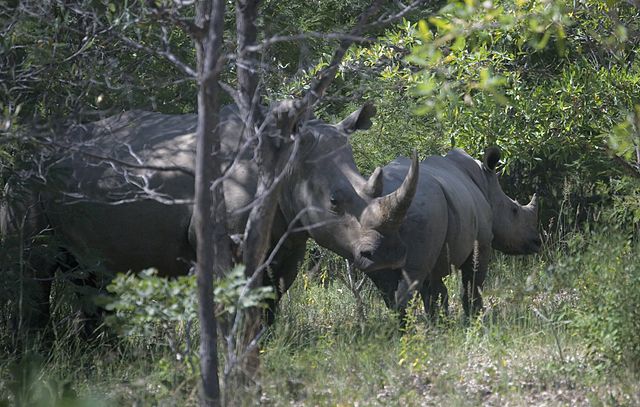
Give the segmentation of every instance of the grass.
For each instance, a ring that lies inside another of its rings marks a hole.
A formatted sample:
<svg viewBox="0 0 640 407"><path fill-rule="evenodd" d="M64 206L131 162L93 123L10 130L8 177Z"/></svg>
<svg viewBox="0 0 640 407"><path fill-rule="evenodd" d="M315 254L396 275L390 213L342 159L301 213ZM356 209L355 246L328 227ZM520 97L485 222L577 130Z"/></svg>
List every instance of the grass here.
<svg viewBox="0 0 640 407"><path fill-rule="evenodd" d="M364 284L361 293L365 316L363 320L356 299L339 278L322 283L302 274L283 300L275 325L266 333L261 355L262 368L257 388L248 393L234 388L227 389L228 398L241 405L355 405L366 406L443 405L452 406L503 405L523 406L536 405L640 405L640 374L633 364L612 366L600 364L593 354L593 343L586 340L576 323L591 305L582 303L585 296L580 279L590 282L589 265L597 261L607 262L603 254L612 251L600 242L582 247L575 243L555 245L539 256L522 258L498 255L492 264L490 275L484 289L486 311L481 319L464 324L459 297L459 277L453 274L446 281L451 294L451 316L437 325L426 322L416 305L404 336L399 334L396 316L387 309L371 284ZM9 347L11 340L8 332L2 333L3 352L0 361L0 406L17 404L44 406L75 405L197 405L197 371L164 340L161 327L154 336L100 338L88 344L69 328L55 341L51 352L36 344L24 345L21 351ZM633 250L619 262L624 266L633 258Z"/></svg>

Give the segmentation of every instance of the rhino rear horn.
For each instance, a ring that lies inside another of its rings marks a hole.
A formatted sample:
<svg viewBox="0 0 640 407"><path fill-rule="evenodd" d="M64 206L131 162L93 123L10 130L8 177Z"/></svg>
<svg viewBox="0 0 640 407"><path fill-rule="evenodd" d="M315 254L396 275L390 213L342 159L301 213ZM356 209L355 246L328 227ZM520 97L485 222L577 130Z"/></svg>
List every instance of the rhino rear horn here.
<svg viewBox="0 0 640 407"><path fill-rule="evenodd" d="M370 196L374 198L378 198L382 195L383 187L383 171L381 167L377 167L369 178L365 187L365 193Z"/></svg>
<svg viewBox="0 0 640 407"><path fill-rule="evenodd" d="M395 191L385 196L378 198L371 203L369 208L375 215L377 226L374 228L386 230L399 228L403 221L410 206L416 191L419 174L419 165L417 152L413 150L411 166L401 186Z"/></svg>

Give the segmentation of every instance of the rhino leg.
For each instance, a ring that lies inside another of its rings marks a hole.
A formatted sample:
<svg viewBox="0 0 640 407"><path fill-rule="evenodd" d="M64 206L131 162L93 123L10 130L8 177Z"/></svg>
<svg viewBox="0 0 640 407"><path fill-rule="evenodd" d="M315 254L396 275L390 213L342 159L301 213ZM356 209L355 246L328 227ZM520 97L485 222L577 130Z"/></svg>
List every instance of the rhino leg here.
<svg viewBox="0 0 640 407"><path fill-rule="evenodd" d="M448 315L448 309L449 305L448 300L448 291L442 280L438 278L429 282L425 282L421 288L420 292L421 294L426 315L434 322L438 319L440 312L444 313L444 316Z"/></svg>
<svg viewBox="0 0 640 407"><path fill-rule="evenodd" d="M378 289L381 294L386 305L389 309L393 309L396 307L395 300L395 293L398 287L398 282L399 284L401 270L393 270L383 269L367 273L367 275Z"/></svg>
<svg viewBox="0 0 640 407"><path fill-rule="evenodd" d="M50 321L50 299L52 283L57 267L57 263L49 261L50 252L45 248L41 248L37 247L30 250L24 265L24 280L21 281L19 305L20 311L18 316L22 319L17 325L23 325L29 329L46 330Z"/></svg>
<svg viewBox="0 0 640 407"><path fill-rule="evenodd" d="M96 266L90 267L85 267L79 263L73 255L65 250L59 264L58 262L60 273L73 284L76 298L79 304L78 311L79 318L81 319L81 333L85 339L90 339L96 336L104 320L107 311L101 306L96 304L95 300L97 296L105 291L105 288L114 276L102 269Z"/></svg>
<svg viewBox="0 0 640 407"><path fill-rule="evenodd" d="M444 277L449 274L450 270L449 265L451 260L448 256L441 253L431 271L426 273L428 276L421 288L420 292L423 300L424 309L426 314L432 321L436 321L438 316L441 311L446 315L448 314L448 291L443 281Z"/></svg>
<svg viewBox="0 0 640 407"><path fill-rule="evenodd" d="M293 235L288 237L277 253L268 270L265 274L263 285L266 286L270 285L274 288L276 295L275 300L269 300L266 315L266 321L269 326L274 322L275 316L275 311L281 298L294 282L298 272L298 268L305 256L306 244L306 237L302 235Z"/></svg>
<svg viewBox="0 0 640 407"><path fill-rule="evenodd" d="M463 264L461 268L462 272L462 300L465 316L470 317L477 315L483 308L483 302L481 294L481 289L486 277L491 247L480 246L469 257Z"/></svg>
<svg viewBox="0 0 640 407"><path fill-rule="evenodd" d="M47 220L41 203L39 194L20 189L13 189L7 184L4 191L6 200L0 204L0 234L3 252L2 265L4 277L8 286L15 295L12 299L16 305L14 317L16 329L23 326L29 329L45 329L49 322L50 312L50 296L52 280L58 264L55 259L57 248L51 241Z"/></svg>

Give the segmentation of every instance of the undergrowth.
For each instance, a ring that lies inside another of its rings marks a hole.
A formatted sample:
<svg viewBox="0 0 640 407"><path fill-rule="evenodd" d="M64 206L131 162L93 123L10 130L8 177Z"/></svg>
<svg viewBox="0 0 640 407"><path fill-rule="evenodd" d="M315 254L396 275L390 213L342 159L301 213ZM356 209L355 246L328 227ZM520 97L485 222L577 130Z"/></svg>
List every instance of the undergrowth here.
<svg viewBox="0 0 640 407"><path fill-rule="evenodd" d="M638 241L618 231L599 228L597 232L584 229L552 240L540 255L525 257L495 256L483 291L486 308L482 316L468 324L463 321L459 295L460 277L454 273L445 280L451 294L451 316L436 324L427 321L417 300L411 309L405 333L400 335L396 314L387 309L372 284L365 280L355 298L348 286L342 261L333 263L332 269L321 278L302 273L290 291L282 298L277 319L263 339L261 354L262 369L256 389L226 389L233 403L240 405L481 405L637 405L640 401L638 361L638 296L640 285L637 257ZM144 327L153 335L118 336L111 331L92 341L83 340L76 325L58 316L62 324L52 345L34 340L8 346L13 337L4 326L1 335L4 350L0 362L0 405L68 406L99 405L197 405L197 370L186 359L197 358L197 350L175 352L176 347L162 340L165 333L179 340L185 325L169 327L160 323ZM358 281L364 276L357 274L350 277Z"/></svg>

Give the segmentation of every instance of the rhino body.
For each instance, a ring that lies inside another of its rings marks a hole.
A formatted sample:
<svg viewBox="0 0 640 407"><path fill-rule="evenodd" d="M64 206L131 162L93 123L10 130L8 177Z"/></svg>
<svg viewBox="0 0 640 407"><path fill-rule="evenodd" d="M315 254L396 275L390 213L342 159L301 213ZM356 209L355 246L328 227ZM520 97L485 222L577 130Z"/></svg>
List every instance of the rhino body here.
<svg viewBox="0 0 640 407"><path fill-rule="evenodd" d="M111 272L124 272L156 267L162 276L187 275L195 259L195 236L192 223L194 182L196 115L166 115L158 113L132 111L70 129L64 137L66 145L75 146L73 151L52 156L41 183L33 183L19 199L9 199L1 207L0 227L5 243L14 238L21 238L27 263L34 276L44 282L37 301L39 317L48 318L49 280L57 268L67 268L78 263L86 269L98 266ZM271 272L265 278L265 284L273 284L280 295L291 285L297 273L297 265L304 257L306 241L310 236L320 244L349 259L364 270L402 267L407 251L399 236L398 230L414 191L417 178L417 158L412 173L397 191L382 197L382 178L379 170L368 180L362 177L356 167L347 136L355 130L369 128L375 108L366 104L336 126L319 120L310 120L298 125L299 158L284 179L275 222L271 231L272 247L280 246L270 265ZM230 234L243 234L257 187L258 169L253 159L253 147L246 148L247 138L236 107L223 108L221 116L223 169L226 173L223 184L228 213L227 224ZM57 254L38 246L36 236L47 230L55 236ZM279 137L278 128L272 128L269 135Z"/></svg>
<svg viewBox="0 0 640 407"><path fill-rule="evenodd" d="M482 308L481 288L486 275L493 248L509 254L529 254L539 251L541 242L537 228L537 205L535 195L530 204L522 206L504 194L499 184L495 169L500 157L499 149L491 148L485 154L484 162L477 161L462 150L456 149L443 156L430 156L420 163L420 175L417 191L400 232L407 245L408 253L403 275L400 270L379 270L368 274L381 291L388 305L403 309L413 290L418 290L422 296L426 313L433 315L439 300L446 310L448 303L447 289L441 280L451 272L451 266L462 269L463 305L466 315L472 314ZM401 157L383 168L385 188L391 189L399 184L409 168L408 159Z"/></svg>

